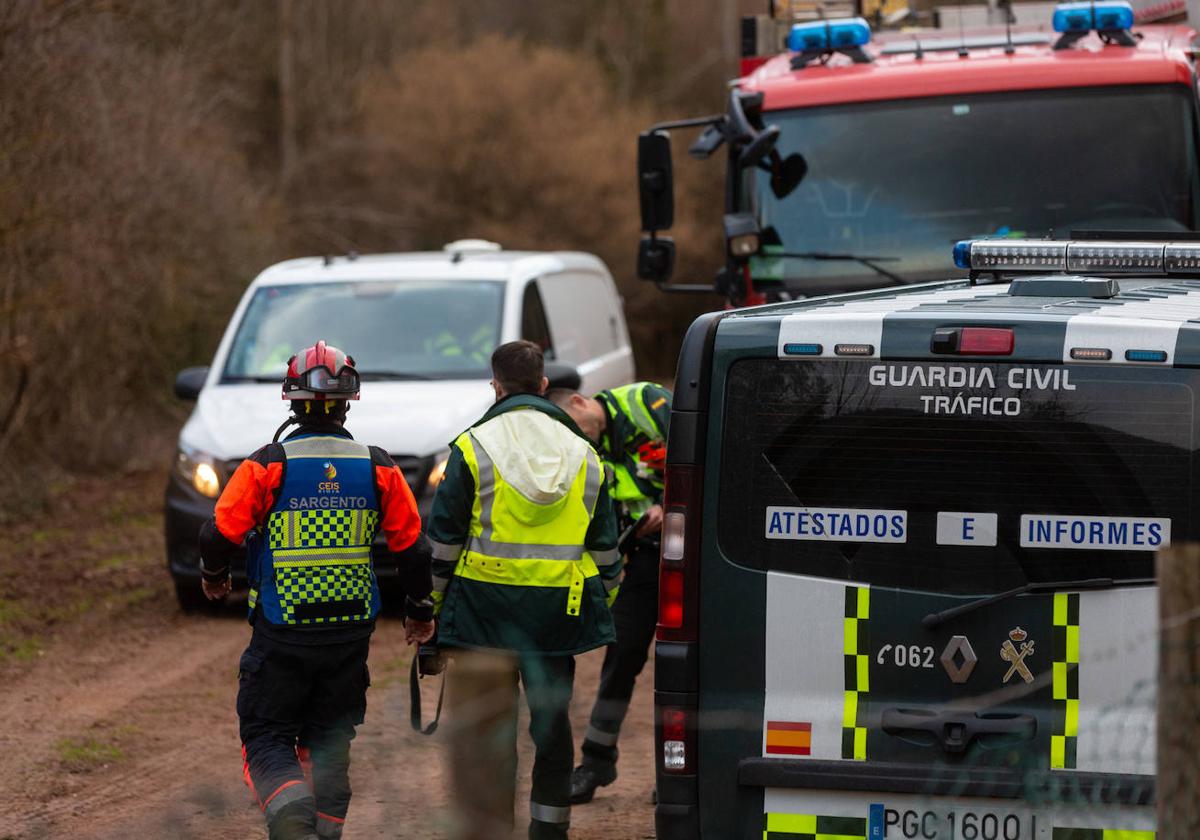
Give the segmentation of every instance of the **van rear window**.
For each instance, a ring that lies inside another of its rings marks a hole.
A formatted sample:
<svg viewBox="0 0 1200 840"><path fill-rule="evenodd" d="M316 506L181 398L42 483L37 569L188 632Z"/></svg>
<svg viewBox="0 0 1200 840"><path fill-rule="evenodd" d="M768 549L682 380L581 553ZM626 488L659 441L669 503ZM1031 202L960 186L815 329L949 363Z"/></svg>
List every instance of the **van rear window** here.
<svg viewBox="0 0 1200 840"><path fill-rule="evenodd" d="M1162 545L1195 538L1192 517L1194 433L1192 371L1111 366L903 363L746 359L730 367L726 386L718 509L718 536L724 556L744 566L887 586L963 594L993 593L1027 583L1098 578L1128 579L1153 577L1153 552Z"/></svg>

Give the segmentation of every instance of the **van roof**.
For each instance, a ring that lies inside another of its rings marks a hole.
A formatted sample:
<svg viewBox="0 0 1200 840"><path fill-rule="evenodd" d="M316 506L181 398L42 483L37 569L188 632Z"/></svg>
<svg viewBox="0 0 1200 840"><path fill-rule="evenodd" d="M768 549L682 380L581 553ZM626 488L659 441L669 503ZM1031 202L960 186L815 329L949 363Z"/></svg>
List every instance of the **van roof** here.
<svg viewBox="0 0 1200 840"><path fill-rule="evenodd" d="M963 58L954 50L917 52L899 50L919 39L930 49L934 42L953 41L959 34L952 30L877 33L865 49L874 60L868 64L855 64L847 56L833 55L828 62L792 70L790 54L777 55L737 83L742 90L763 92L765 110L848 103L1021 90L1140 84L1191 84L1193 68L1190 52L1195 30L1186 25L1138 25L1133 30L1139 41L1135 48L1104 44L1094 32L1070 49L1053 50L1056 35L1047 23L1043 26L1013 26L1013 38L1044 34L1044 43L1017 45L1011 55L1004 53L1004 27L975 27L964 30L963 37L999 45L969 49Z"/></svg>
<svg viewBox="0 0 1200 840"><path fill-rule="evenodd" d="M874 358L939 358L964 361L975 357L929 355L930 331L937 326L971 326L1015 328L1019 337L1012 357L987 357L987 361L1028 360L1080 363L1069 351L1076 348L1111 349L1111 357L1101 363L1159 364L1126 359L1126 350L1163 351L1162 364L1200 366L1200 279L1119 279L1120 292L1109 298L1010 295L1010 283L974 285L966 280L925 284L768 305L730 313L725 319L732 322L770 319L779 323L779 354L783 358L785 343L820 344L818 357L849 358L835 353L836 344L869 344ZM1096 278L1065 278L1058 274L1054 280L1082 280Z"/></svg>
<svg viewBox="0 0 1200 840"><path fill-rule="evenodd" d="M282 285L329 282L354 282L410 279L414 280L465 281L518 279L570 270L579 270L608 274L603 264L595 255L580 252L558 251L548 252L526 251L465 251L457 254L439 251L309 257L287 260L268 267L254 281L254 285Z"/></svg>

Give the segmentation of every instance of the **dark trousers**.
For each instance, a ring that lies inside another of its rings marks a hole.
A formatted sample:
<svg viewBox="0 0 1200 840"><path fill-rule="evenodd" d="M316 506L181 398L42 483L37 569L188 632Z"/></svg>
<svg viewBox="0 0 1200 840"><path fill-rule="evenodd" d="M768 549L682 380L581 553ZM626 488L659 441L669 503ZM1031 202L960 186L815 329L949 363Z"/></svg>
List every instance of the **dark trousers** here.
<svg viewBox="0 0 1200 840"><path fill-rule="evenodd" d="M288 840L317 833L323 838L339 838L352 795L348 775L350 744L357 726L364 721L369 675L367 665L369 638L326 645L299 645L275 640L256 631L241 660L237 704L245 763L246 778L267 819L271 840Z"/></svg>
<svg viewBox="0 0 1200 840"><path fill-rule="evenodd" d="M617 758L617 743L620 729L628 710L635 683L647 660L650 645L653 640L657 621L659 545L657 541L642 540L638 543L625 568L625 576L612 609L617 639L606 650L597 697L582 746L584 763L615 763Z"/></svg>
<svg viewBox="0 0 1200 840"><path fill-rule="evenodd" d="M574 753L569 711L575 665L573 657L459 649L452 654L453 660L447 678L447 704L450 716L451 748L455 795L454 809L462 822L454 836L458 840L490 840L507 836L513 827L517 756L516 745L518 678L524 686L530 713L529 729L535 748L530 805L529 840L560 840L567 837L570 811L569 792Z"/></svg>

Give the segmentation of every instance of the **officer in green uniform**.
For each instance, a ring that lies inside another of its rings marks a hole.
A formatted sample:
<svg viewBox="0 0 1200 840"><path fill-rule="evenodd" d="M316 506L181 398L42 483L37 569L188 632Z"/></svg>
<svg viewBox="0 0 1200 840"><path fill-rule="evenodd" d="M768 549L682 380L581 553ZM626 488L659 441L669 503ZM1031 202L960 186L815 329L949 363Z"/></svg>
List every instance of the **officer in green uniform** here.
<svg viewBox="0 0 1200 840"><path fill-rule="evenodd" d="M657 620L658 580L665 446L672 394L665 388L652 382L640 382L604 391L592 398L564 389L554 389L547 396L567 412L596 444L611 476L611 490L622 524L622 532L630 532L621 547L627 554L622 592L612 609L618 639L606 651L598 693L582 747L582 763L572 772L572 804L591 802L596 789L616 780L617 742L637 678L646 663Z"/></svg>
<svg viewBox="0 0 1200 840"><path fill-rule="evenodd" d="M483 418L454 441L444 478L437 491L427 531L433 546L433 599L439 614L439 645L452 650L447 702L452 720L452 759L456 792L455 809L464 821L462 838L494 838L511 832L515 783L517 679L525 686L536 752L532 774L529 837L534 840L567 837L573 746L568 709L574 674L574 655L611 643L615 637L609 603L616 593L621 573L616 521L599 455L569 416L541 395L547 386L541 349L529 341L502 344L491 358L497 402Z"/></svg>

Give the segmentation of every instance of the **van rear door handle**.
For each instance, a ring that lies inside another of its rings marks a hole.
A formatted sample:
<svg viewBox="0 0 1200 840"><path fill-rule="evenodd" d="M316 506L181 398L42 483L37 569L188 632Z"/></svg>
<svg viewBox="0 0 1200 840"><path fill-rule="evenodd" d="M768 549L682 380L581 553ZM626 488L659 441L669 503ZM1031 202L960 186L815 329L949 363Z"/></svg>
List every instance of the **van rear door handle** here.
<svg viewBox="0 0 1200 840"><path fill-rule="evenodd" d="M931 735L940 742L944 751L948 753L962 753L978 736L997 735L1009 736L1017 740L1028 740L1033 738L1037 731L1037 721L1033 715L1021 713L970 712L939 712L922 709L897 709L884 709L880 725L886 734L898 737L919 733Z"/></svg>

